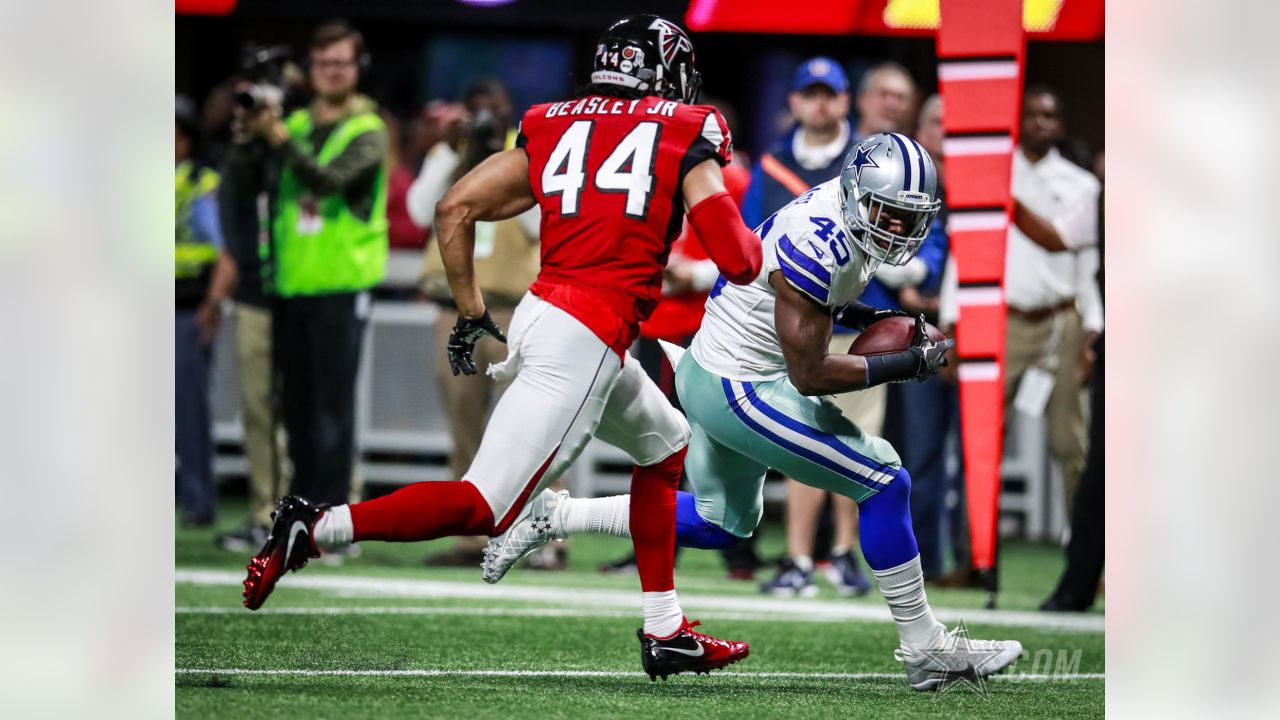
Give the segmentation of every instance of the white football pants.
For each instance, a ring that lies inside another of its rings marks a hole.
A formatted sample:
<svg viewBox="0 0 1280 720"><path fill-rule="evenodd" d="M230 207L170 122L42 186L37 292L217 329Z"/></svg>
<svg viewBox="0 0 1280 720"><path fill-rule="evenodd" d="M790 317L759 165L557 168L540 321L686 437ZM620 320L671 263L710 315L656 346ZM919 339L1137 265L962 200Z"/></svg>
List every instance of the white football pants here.
<svg viewBox="0 0 1280 720"><path fill-rule="evenodd" d="M626 452L636 465L647 466L660 462L687 445L691 432L687 420L669 402L631 356L624 361L576 318L528 292L516 309L508 332L509 350L506 362L490 367L489 373L501 381L512 381L495 407L472 465L462 478L476 486L491 508L496 526L505 527L517 516L527 500L556 480L575 460L593 435Z"/></svg>

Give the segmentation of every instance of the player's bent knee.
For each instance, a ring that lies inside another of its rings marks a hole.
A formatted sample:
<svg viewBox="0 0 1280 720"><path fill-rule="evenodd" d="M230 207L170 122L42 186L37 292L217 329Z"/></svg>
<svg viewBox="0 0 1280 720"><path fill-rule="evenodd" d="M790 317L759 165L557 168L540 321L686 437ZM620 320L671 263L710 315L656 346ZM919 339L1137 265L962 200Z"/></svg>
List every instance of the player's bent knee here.
<svg viewBox="0 0 1280 720"><path fill-rule="evenodd" d="M674 425L669 437L673 442L673 453L679 451L687 446L691 438L691 428L686 417L682 413L676 412L673 417Z"/></svg>
<svg viewBox="0 0 1280 720"><path fill-rule="evenodd" d="M746 539L733 534L708 522L704 521L705 525L694 535L678 535L678 546L699 549L709 549L722 550L734 547Z"/></svg>
<svg viewBox="0 0 1280 720"><path fill-rule="evenodd" d="M660 446L654 448L652 452L646 453L647 458L636 460L636 464L645 467L653 466L667 461L673 456L683 452L687 448L691 438L691 429L685 417L676 413L680 420L678 424L674 424L668 429L664 429L652 444Z"/></svg>
<svg viewBox="0 0 1280 720"><path fill-rule="evenodd" d="M894 478L889 484L889 489L893 489L897 492L904 496L909 496L912 488L912 482L910 474L905 467L900 467L896 473Z"/></svg>
<svg viewBox="0 0 1280 720"><path fill-rule="evenodd" d="M734 534L703 518L697 513L695 497L691 494L680 491L677 495L676 517L677 521L677 544L681 547L703 549L726 549L735 546L746 538Z"/></svg>
<svg viewBox="0 0 1280 720"><path fill-rule="evenodd" d="M897 501L904 502L909 502L912 485L912 479L905 467L900 467L894 474L893 479L878 492L864 499L860 505L873 501L882 505Z"/></svg>
<svg viewBox="0 0 1280 720"><path fill-rule="evenodd" d="M898 498L903 502L909 502L912 485L912 480L910 475L905 467L900 467L886 489L881 492L890 494L890 496Z"/></svg>

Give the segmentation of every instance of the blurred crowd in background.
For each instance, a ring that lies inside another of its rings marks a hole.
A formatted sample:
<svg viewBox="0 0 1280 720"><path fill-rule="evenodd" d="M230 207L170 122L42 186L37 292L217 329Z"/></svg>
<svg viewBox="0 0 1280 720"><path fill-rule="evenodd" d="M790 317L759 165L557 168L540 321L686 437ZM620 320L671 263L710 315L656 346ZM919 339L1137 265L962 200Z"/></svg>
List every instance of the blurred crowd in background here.
<svg viewBox="0 0 1280 720"><path fill-rule="evenodd" d="M402 27L389 21L179 18L177 55L175 323L177 496L183 523L212 525L218 505L209 395L212 351L224 310L235 313L235 352L250 503L242 528L217 539L227 550L256 550L265 539L275 498L290 492L337 504L388 489L361 481L358 459L356 380L372 302L430 303L436 307L437 358L421 358L422 382L438 383L440 404L420 412L445 414L450 437L449 476L460 478L474 457L497 387L484 367L505 357L505 346L487 337L476 348L477 375L456 378L449 372L442 342L457 316L432 237L435 204L455 181L489 155L514 146L520 117L529 104L570 97L590 58L591 30ZM1063 498L1071 523L1068 571L1057 588L1045 588L1047 610L1084 610L1094 602L1102 571L1101 185L1103 176L1100 44L1029 50L1021 136L1013 173L1015 208L1007 261L1008 357L1005 380L1007 412L1044 416L1051 459L1061 467ZM936 158L945 183L944 141L931 40L695 35L697 59L706 81L703 101L718 107L735 135L734 159L724 181L752 228L805 190L837 175L846 152L861 138L876 132L909 133ZM968 558L955 363L940 377L840 396L837 403L862 429L889 438L913 475L912 513L926 579L945 586L979 586ZM787 552L780 558L760 558L753 539L723 553L728 576L758 582L762 593L811 596L822 578L847 595L871 590L857 551L857 508L853 502L782 478ZM664 280L664 297L631 352L676 404L672 373L655 341L689 344L718 273L688 228L675 241ZM539 215L538 209L476 230L476 272L491 313L502 328L539 268ZM944 211L919 256L905 267L880 269L861 301L920 314L951 334L957 321ZM463 538L428 564L478 566L483 540ZM413 256L420 270L410 285L386 282L387 256ZM529 562L544 569L564 568L566 546L553 545ZM625 556L600 569L620 573L634 566ZM830 352L846 352L853 336L835 336ZM1097 68L1096 88L1078 76Z"/></svg>

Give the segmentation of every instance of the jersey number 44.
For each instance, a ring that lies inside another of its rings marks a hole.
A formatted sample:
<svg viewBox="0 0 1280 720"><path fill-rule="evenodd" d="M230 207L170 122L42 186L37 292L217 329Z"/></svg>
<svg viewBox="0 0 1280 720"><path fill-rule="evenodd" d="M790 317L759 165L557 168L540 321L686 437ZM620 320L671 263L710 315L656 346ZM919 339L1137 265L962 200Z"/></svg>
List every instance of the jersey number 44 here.
<svg viewBox="0 0 1280 720"><path fill-rule="evenodd" d="M640 122L617 144L600 165L592 178L588 178L587 161L595 120L578 120L569 125L553 149L542 172L541 184L544 196L560 196L562 218L578 215L582 190L590 181L597 191L604 193L622 193L626 195L625 216L642 221L647 217L649 203L655 188L654 167L662 125L657 122Z"/></svg>

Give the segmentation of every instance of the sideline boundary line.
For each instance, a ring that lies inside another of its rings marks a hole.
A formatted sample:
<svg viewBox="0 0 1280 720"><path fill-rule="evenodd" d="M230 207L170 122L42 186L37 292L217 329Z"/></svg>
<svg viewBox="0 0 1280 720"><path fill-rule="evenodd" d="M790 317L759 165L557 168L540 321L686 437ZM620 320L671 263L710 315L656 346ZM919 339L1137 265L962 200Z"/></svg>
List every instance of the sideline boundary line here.
<svg viewBox="0 0 1280 720"><path fill-rule="evenodd" d="M601 611L605 609L625 610L634 615L640 611L640 592L566 586L492 585L481 583L382 578L352 575L312 575L299 577L289 576L280 587L321 591L338 597L490 600L545 603L560 608ZM860 603L680 592L680 598L683 608L711 619L733 619L733 614L759 616L774 620L826 622L850 620L892 622L888 607ZM1096 614L1057 614L1023 611L948 608L934 606L934 615L949 626L963 619L969 623L1063 631L1101 633L1105 627L1104 617ZM180 584L240 588L244 573L214 570L176 569L175 581Z"/></svg>

